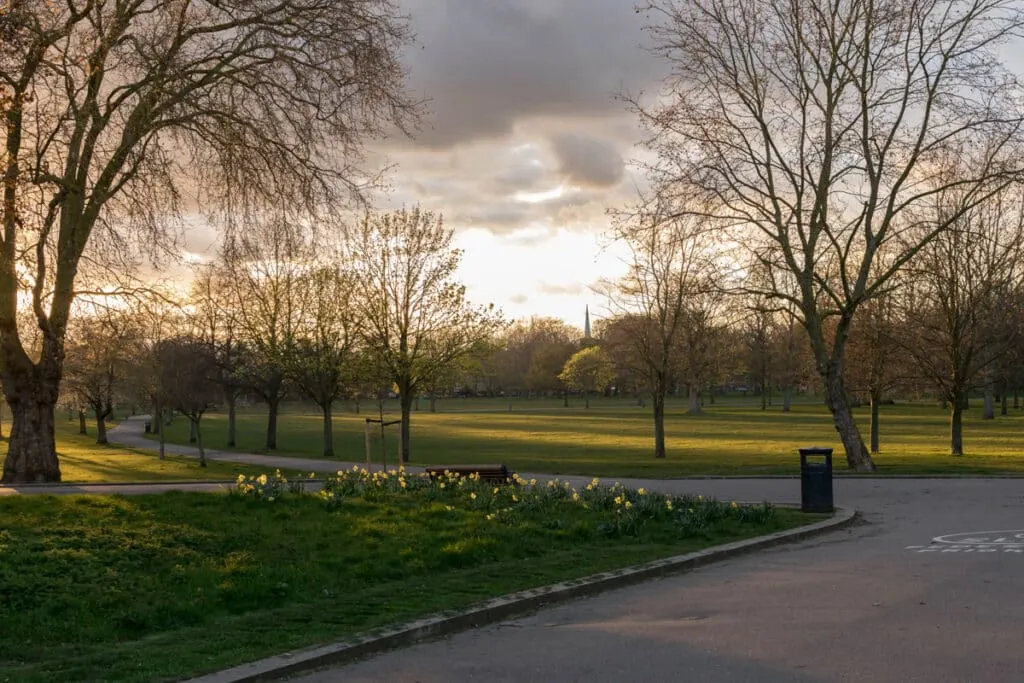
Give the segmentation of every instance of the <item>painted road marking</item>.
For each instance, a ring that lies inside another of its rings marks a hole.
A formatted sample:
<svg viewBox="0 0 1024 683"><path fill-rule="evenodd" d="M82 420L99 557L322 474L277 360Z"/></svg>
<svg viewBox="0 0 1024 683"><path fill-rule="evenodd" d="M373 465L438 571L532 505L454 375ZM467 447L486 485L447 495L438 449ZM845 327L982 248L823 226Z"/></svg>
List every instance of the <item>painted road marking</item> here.
<svg viewBox="0 0 1024 683"><path fill-rule="evenodd" d="M994 553L1023 555L1024 551L1024 530L1012 530L1008 531L988 531L950 534L934 537L929 545L907 545L904 549L922 553L968 553L989 554Z"/></svg>

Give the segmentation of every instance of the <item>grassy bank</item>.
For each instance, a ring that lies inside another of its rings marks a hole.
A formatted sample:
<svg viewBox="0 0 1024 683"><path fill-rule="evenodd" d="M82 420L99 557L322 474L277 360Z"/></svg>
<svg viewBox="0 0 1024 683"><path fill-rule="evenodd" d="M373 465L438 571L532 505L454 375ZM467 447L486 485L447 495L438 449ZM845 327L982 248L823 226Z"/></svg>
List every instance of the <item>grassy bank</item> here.
<svg viewBox="0 0 1024 683"><path fill-rule="evenodd" d="M433 484L421 479L352 477L329 484L329 494L293 496L254 481L248 495L170 493L152 497L48 496L0 499L0 681L169 681L443 610L457 608L497 595L807 523L812 519L793 511L597 488L574 491L561 487L503 487L496 492L489 484Z"/></svg>
<svg viewBox="0 0 1024 683"><path fill-rule="evenodd" d="M552 401L513 401L511 413L505 400L445 401L436 413L427 412L427 402L411 416L413 462L419 464L504 463L519 471L623 477L667 477L700 474L795 474L798 469L797 447L812 445L835 447L837 468L843 465L842 450L827 410L819 404L799 404L786 414L777 406L764 411L749 403L707 406L701 415L689 415L679 403L670 405L666 419L668 457L660 462L652 457L653 426L649 411L624 402L597 402L589 411L579 405L566 409ZM875 459L882 472L914 474L1024 472L1024 415L1019 411L984 422L977 408L965 417L966 456L955 458L948 456L948 414L932 405L883 406L880 454ZM316 457L321 453L321 423L318 413L285 413L279 421L280 454ZM364 415L339 412L334 421L337 459L358 461L364 460ZM240 414L238 451L261 452L266 417L264 411L252 410ZM207 418L205 435L212 447L220 447L226 417L215 413ZM180 419L168 431L171 442L185 443L188 426ZM398 435L391 427L386 442L388 462L395 463ZM858 409L856 416L866 438L869 418L867 409ZM381 462L378 438L374 431L374 461Z"/></svg>

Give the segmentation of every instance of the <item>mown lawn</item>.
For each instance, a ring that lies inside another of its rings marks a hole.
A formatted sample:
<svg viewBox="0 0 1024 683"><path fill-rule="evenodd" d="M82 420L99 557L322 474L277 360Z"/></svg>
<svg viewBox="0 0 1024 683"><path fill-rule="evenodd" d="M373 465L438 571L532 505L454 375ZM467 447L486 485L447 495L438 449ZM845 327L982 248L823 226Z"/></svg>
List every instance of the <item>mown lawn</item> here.
<svg viewBox="0 0 1024 683"><path fill-rule="evenodd" d="M439 611L463 607L494 596L807 523L821 518L787 510L675 498L671 511L664 497L594 489L575 502L568 491L519 487L492 492L490 485L448 486L447 490L420 480L400 490L395 477L389 485L363 492L341 491L332 501L314 495L278 497L275 501L222 494L173 493L149 496L40 496L0 499L0 681L35 683L58 681L156 681L175 680ZM639 520L635 526L620 526L625 519Z"/></svg>
<svg viewBox="0 0 1024 683"><path fill-rule="evenodd" d="M748 402L707 406L702 415L689 415L681 405L670 406L666 422L668 458L659 462L652 457L652 422L649 411L624 402L602 401L585 411L578 400L567 410L555 402L515 401L510 413L504 400L447 401L434 413L427 412L427 401L412 416L412 460L418 464L502 463L518 471L622 477L667 477L708 474L795 474L798 470L797 447L815 445L835 447L837 469L845 466L841 447L827 411L822 405L803 403L784 414L778 406L763 411ZM875 458L881 472L919 474L1024 472L1024 413L1018 410L985 422L976 407L965 418L966 457L948 456L948 416L936 406L928 405L883 406L881 442L882 452ZM318 413L284 413L279 424L279 454L315 457L321 453L321 425ZM336 458L358 462L364 459L364 415L343 412L335 417ZM238 451L262 452L266 414L255 410L240 415ZM226 417L215 413L207 418L206 435L212 447L220 447ZM391 426L386 437L388 463L395 463L398 431ZM170 440L183 444L188 431L181 419L168 430ZM865 407L856 414L866 439L869 415ZM378 435L374 431L374 461L380 462ZM394 406L389 404L388 419L395 418Z"/></svg>
<svg viewBox="0 0 1024 683"><path fill-rule="evenodd" d="M241 467L236 464L210 461L208 467L202 469L197 460L169 455L161 461L153 451L95 444L95 425L89 424L90 435L78 435L78 421L69 421L59 414L56 425L57 446L63 482L71 483L159 482L201 480L226 481L234 479ZM7 453L7 441L3 438L0 442L0 463ZM272 467L262 471L272 472Z"/></svg>

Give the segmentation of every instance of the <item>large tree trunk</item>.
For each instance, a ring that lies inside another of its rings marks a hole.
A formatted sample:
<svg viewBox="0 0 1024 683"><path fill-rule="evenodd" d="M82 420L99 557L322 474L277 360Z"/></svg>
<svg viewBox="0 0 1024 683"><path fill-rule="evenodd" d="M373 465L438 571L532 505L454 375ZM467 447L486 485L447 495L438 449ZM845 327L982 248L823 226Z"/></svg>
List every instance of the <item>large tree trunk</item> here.
<svg viewBox="0 0 1024 683"><path fill-rule="evenodd" d="M569 407L568 390L569 389L567 389L563 391L563 407L567 408Z"/></svg>
<svg viewBox="0 0 1024 683"><path fill-rule="evenodd" d="M589 409L590 405L590 392L588 391L584 391L585 407L585 409Z"/></svg>
<svg viewBox="0 0 1024 683"><path fill-rule="evenodd" d="M871 411L870 432L870 447L872 455L879 453L879 435L880 425L879 420L881 392L873 389L870 393L870 407Z"/></svg>
<svg viewBox="0 0 1024 683"><path fill-rule="evenodd" d="M228 411L227 438L227 447L236 447L237 425L237 396L230 394L227 397Z"/></svg>
<svg viewBox="0 0 1024 683"><path fill-rule="evenodd" d="M664 424L665 402L665 391L663 387L661 390L656 389L652 394L652 403L654 422L655 458L666 458L665 433Z"/></svg>
<svg viewBox="0 0 1024 683"><path fill-rule="evenodd" d="M983 420L993 420L995 416L994 407L994 397L992 383L990 382L985 385L984 391L983 408Z"/></svg>
<svg viewBox="0 0 1024 683"><path fill-rule="evenodd" d="M954 400L952 404L950 424L950 437L951 441L950 452L951 456L962 456L964 452L963 449L963 441L962 418L963 410L961 400Z"/></svg>
<svg viewBox="0 0 1024 683"><path fill-rule="evenodd" d="M198 431L196 422L190 419L189 422L189 436L188 443L197 443L198 439Z"/></svg>
<svg viewBox="0 0 1024 683"><path fill-rule="evenodd" d="M79 422L79 435L87 435L87 419L86 410L80 408L78 412Z"/></svg>
<svg viewBox="0 0 1024 683"><path fill-rule="evenodd" d="M277 447L277 428L279 408L281 400L279 396L268 401L268 416L266 438L265 446L267 450L275 450Z"/></svg>
<svg viewBox="0 0 1024 683"><path fill-rule="evenodd" d="M1 482L5 484L44 482L58 482L62 479L55 447L54 424L55 398L48 400L48 394L55 397L56 391L48 392L41 390L33 395L32 391L17 390L8 394L8 402L11 408L12 424Z"/></svg>
<svg viewBox="0 0 1024 683"><path fill-rule="evenodd" d="M849 467L864 472L875 472L876 467L864 443L857 426L853 418L840 368L834 364L830 364L827 371L823 374L826 396L826 404L833 416L834 424L843 444Z"/></svg>
<svg viewBox="0 0 1024 683"><path fill-rule="evenodd" d="M436 413L436 396L432 393L429 398L429 411L432 413Z"/></svg>
<svg viewBox="0 0 1024 683"><path fill-rule="evenodd" d="M1001 388L1000 397L1000 415L1004 416L1008 415L1008 390L1005 382Z"/></svg>
<svg viewBox="0 0 1024 683"><path fill-rule="evenodd" d="M323 456L329 458L334 456L333 439L333 429L332 406L331 402L327 402L322 406L323 420Z"/></svg>
<svg viewBox="0 0 1024 683"><path fill-rule="evenodd" d="M96 413L97 433L96 444L107 444L108 442L106 426L106 420L107 412L97 411Z"/></svg>
<svg viewBox="0 0 1024 683"><path fill-rule="evenodd" d="M689 403L688 412L691 414L698 414L701 412L700 399L700 394L699 389L696 383L690 385L689 390Z"/></svg>
<svg viewBox="0 0 1024 683"><path fill-rule="evenodd" d="M412 396L407 392L402 392L400 396L401 421L400 426L400 463L404 465L410 461L410 424L409 424L412 402Z"/></svg>
<svg viewBox="0 0 1024 683"><path fill-rule="evenodd" d="M791 412L792 396L792 387L788 384L784 389L783 405L782 412Z"/></svg>
<svg viewBox="0 0 1024 683"><path fill-rule="evenodd" d="M162 421L162 407L159 401L154 401L150 417L150 425L151 433L157 435L161 434L163 430Z"/></svg>

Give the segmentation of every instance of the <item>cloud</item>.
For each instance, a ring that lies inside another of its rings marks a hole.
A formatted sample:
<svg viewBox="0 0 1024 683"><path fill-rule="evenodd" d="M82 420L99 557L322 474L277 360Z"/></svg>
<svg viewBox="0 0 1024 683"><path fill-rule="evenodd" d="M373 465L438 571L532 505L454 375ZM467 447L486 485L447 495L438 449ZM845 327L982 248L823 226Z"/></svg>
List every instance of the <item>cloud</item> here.
<svg viewBox="0 0 1024 683"><path fill-rule="evenodd" d="M595 187L607 187L617 184L624 176L624 164L621 154L608 143L585 135L575 134L559 134L552 139L552 147L560 162L560 171L571 183Z"/></svg>
<svg viewBox="0 0 1024 683"><path fill-rule="evenodd" d="M537 286L537 290L540 294L555 296L565 296L563 295L577 296L585 293L586 289L583 283L560 284L556 283L541 282Z"/></svg>
<svg viewBox="0 0 1024 683"><path fill-rule="evenodd" d="M500 139L512 133L517 123L530 117L588 115L622 112L623 107L613 96L625 89L638 89L656 81L653 57L638 47L646 37L641 30L643 18L633 11L632 3L622 0L430 0L404 0L421 44L406 54L412 91L429 98L432 112L414 143L440 149L481 139Z"/></svg>

